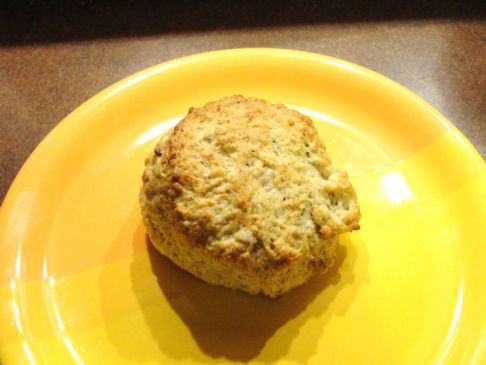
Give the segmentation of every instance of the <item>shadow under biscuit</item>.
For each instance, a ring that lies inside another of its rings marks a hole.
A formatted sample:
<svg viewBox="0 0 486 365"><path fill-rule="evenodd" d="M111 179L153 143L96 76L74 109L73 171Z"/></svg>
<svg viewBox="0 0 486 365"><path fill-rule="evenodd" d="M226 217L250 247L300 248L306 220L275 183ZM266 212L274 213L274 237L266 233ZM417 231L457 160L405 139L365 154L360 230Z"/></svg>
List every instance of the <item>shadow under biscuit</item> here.
<svg viewBox="0 0 486 365"><path fill-rule="evenodd" d="M248 361L259 355L269 339L289 321L299 316L319 294L328 287L337 285L341 278L339 269L347 254L347 247L338 243L335 263L326 274L316 276L306 284L296 288L276 299L270 299L260 295L252 295L242 292L208 284L176 266L154 248L147 237L146 241L151 268L160 288L169 304L185 324L202 352L213 358L223 357L236 361ZM285 341L280 341L278 348L265 362L272 362L284 356L291 344L292 340L299 333L298 329L283 337ZM320 315L327 307L339 290L330 290L324 301L319 302L318 312L311 315ZM309 351L316 347L318 338L309 337Z"/></svg>

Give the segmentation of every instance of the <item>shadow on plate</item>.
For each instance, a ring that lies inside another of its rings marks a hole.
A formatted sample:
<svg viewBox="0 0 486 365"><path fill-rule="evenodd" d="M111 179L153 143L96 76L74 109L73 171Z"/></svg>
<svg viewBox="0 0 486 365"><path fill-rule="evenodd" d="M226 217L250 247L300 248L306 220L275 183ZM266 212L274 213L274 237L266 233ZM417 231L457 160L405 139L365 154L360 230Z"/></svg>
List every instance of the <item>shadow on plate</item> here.
<svg viewBox="0 0 486 365"><path fill-rule="evenodd" d="M190 331L193 338L203 353L213 358L223 357L236 361L248 361L258 356L258 360L271 363L283 357L287 352L294 337L299 334L299 328L311 317L322 315L339 292L338 288L351 284L354 279L352 272L340 273L343 262L347 259L347 270L352 269L357 256L347 237L344 245L342 241L337 247L337 256L335 264L325 275L317 276L307 283L274 300L261 296L254 296L238 291L210 285L182 270L156 251L147 238L147 248L151 269L166 300ZM304 361L315 353L318 340L323 329L321 320L319 324L311 333L306 333L306 347L298 361ZM278 337L278 342L261 353L268 341L283 327L292 321L292 325L287 327ZM160 322L151 327L151 314L147 313L146 319L156 340L160 334ZM166 340L158 342L162 351L167 352ZM310 306L319 295L319 300L310 311Z"/></svg>

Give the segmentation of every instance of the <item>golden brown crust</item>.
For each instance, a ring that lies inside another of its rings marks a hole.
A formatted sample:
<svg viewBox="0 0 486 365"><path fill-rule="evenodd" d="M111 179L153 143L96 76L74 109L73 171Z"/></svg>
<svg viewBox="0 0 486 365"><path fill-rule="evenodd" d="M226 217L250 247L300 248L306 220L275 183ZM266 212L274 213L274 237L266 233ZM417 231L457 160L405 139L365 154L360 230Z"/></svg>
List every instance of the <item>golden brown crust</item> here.
<svg viewBox="0 0 486 365"><path fill-rule="evenodd" d="M180 266L209 282L238 288L251 292L261 291L271 296L302 283L315 273L329 267L334 255L334 239L338 234L359 228L360 214L355 192L345 172L334 169L310 119L280 104L272 104L260 99L231 96L208 104L200 108L191 108L188 115L167 135L161 139L146 162L140 199L145 222L154 245ZM199 261L187 252L197 252L203 259L205 269L200 273L191 262ZM217 279L213 269L224 271L228 280ZM283 282L288 278L288 283L275 284L270 278L269 273ZM185 254L177 255L178 250L182 250Z"/></svg>

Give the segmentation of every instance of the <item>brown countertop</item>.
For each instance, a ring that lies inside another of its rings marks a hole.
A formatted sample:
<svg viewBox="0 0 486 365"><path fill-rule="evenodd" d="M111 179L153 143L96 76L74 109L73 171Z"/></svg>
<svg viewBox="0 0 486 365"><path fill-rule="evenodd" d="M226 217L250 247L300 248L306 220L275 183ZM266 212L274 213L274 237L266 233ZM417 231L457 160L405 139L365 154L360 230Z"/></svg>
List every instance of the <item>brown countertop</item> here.
<svg viewBox="0 0 486 365"><path fill-rule="evenodd" d="M14 177L27 157L47 133L72 110L85 100L111 84L137 71L173 58L209 50L246 47L268 47L300 49L338 57L364 66L381 73L402 84L429 102L457 126L485 158L486 154L486 24L483 7L479 5L459 9L447 2L410 2L417 7L388 6L381 10L376 7L360 7L357 1L325 10L315 2L278 2L278 8L272 9L273 0L262 7L252 0L240 9L234 9L225 2L208 2L203 5L194 1L164 3L165 8L149 9L127 2L111 4L84 2L82 10L71 4L55 8L33 2L11 7L0 5L0 75L0 202L5 195ZM90 19L89 10L98 14Z"/></svg>

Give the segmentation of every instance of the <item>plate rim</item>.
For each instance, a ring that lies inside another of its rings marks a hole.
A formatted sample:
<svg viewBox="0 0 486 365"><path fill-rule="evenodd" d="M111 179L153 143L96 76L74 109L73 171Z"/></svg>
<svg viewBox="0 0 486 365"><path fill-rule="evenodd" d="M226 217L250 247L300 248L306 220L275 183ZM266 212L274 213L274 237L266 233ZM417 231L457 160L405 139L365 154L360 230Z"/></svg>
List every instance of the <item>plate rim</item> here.
<svg viewBox="0 0 486 365"><path fill-rule="evenodd" d="M180 65L223 57L236 57L242 54L248 55L273 56L310 59L332 65L345 68L349 71L359 73L397 92L417 104L432 116L427 122L441 123L447 130L451 131L461 144L461 148L468 152L468 157L481 167L482 172L486 174L486 164L483 158L467 138L446 118L437 110L423 99L402 85L383 75L367 68L344 60L311 52L287 49L273 48L237 48L198 53L170 60L144 69L126 77L102 90L82 103L57 123L33 150L20 169L11 184L4 199L3 204L4 209L0 209L0 219L3 220L9 216L11 210L6 207L12 207L15 197L19 195L22 177L30 167L37 159L42 157L43 150L48 147L52 140L56 139L60 133L69 128L71 124L76 122L81 116L118 93L123 91L127 88L137 84L154 75L164 72Z"/></svg>

